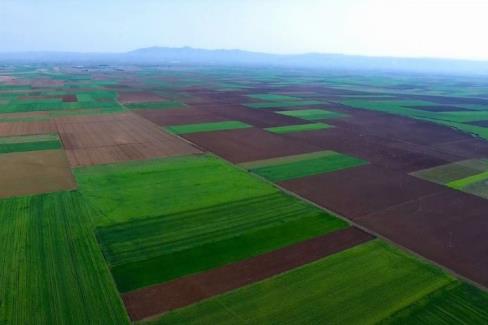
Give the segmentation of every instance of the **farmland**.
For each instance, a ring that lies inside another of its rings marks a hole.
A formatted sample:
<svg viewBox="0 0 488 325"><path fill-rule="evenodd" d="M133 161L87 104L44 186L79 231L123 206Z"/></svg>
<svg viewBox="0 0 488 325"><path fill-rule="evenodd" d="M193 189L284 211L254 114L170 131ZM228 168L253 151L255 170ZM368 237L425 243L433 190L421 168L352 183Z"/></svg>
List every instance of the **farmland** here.
<svg viewBox="0 0 488 325"><path fill-rule="evenodd" d="M488 195L488 83L481 79L457 76L464 88L446 77L349 73L279 68L168 65L164 66L56 66L46 65L0 65L0 237L4 246L0 261L0 324L147 324L302 323L377 324L457 323L483 324L488 321L487 227Z"/></svg>

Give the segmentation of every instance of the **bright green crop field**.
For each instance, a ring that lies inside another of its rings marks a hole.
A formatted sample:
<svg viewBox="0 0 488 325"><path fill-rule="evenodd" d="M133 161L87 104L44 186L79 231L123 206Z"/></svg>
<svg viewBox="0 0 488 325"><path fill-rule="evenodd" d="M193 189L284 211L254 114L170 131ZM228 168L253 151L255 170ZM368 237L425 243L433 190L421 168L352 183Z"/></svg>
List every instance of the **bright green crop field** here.
<svg viewBox="0 0 488 325"><path fill-rule="evenodd" d="M191 306L170 312L159 319L153 324L212 324L229 323L274 324L290 323L297 324L325 323L336 324L374 324L413 303L430 293L454 281L452 278L438 269L424 263L378 240L376 240L344 251L274 277L201 302Z"/></svg>
<svg viewBox="0 0 488 325"><path fill-rule="evenodd" d="M238 129L249 128L253 126L239 121L222 121L220 122L199 123L195 124L188 124L169 126L165 128L173 133L178 134L186 134L206 132L220 131Z"/></svg>
<svg viewBox="0 0 488 325"><path fill-rule="evenodd" d="M106 258L112 266L112 272L121 292L153 284L164 282L180 276L206 270L260 254L333 231L347 227L347 223L329 215L312 206L280 192L272 194L179 213L125 223L98 229L97 234Z"/></svg>
<svg viewBox="0 0 488 325"><path fill-rule="evenodd" d="M437 290L404 309L394 314L383 322L385 324L410 324L414 325L419 324L485 324L488 317L488 294L470 285L456 281Z"/></svg>
<svg viewBox="0 0 488 325"><path fill-rule="evenodd" d="M93 232L93 225L98 215L77 191L57 193L0 200L0 237L2 241L2 251L0 261L0 324L128 324L128 319Z"/></svg>
<svg viewBox="0 0 488 325"><path fill-rule="evenodd" d="M334 152L328 151L321 156L309 158L307 155L303 155L301 159L287 162L288 161L278 161L275 163L269 163L263 166L255 166L249 170L256 174L272 181L277 182L299 178L314 175L331 172L343 169L360 166L366 164L367 162L361 159Z"/></svg>
<svg viewBox="0 0 488 325"><path fill-rule="evenodd" d="M312 121L317 120L328 119L341 118L347 116L344 114L330 111L319 109L302 109L304 110L299 110L279 111L278 113L283 115L300 118L306 120L310 120Z"/></svg>

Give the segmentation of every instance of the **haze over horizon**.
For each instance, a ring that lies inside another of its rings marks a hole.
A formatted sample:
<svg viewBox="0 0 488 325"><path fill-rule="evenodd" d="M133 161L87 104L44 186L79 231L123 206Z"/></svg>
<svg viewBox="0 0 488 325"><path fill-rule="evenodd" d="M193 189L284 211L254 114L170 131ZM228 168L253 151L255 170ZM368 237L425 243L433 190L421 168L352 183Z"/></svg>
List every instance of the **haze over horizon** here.
<svg viewBox="0 0 488 325"><path fill-rule="evenodd" d="M317 52L377 56L414 57L429 57L488 60L488 45L481 41L484 30L488 30L488 21L484 18L488 12L488 2L479 0L415 0L406 2L399 0L346 0L338 1L316 0L271 0L264 2L256 0L226 1L220 0L144 1L108 0L101 3L93 0L46 0L41 2L33 0L1 0L0 5L0 52L46 51L95 52L124 52L140 48L156 46L179 47L187 46L205 49L237 49L268 53L291 54Z"/></svg>

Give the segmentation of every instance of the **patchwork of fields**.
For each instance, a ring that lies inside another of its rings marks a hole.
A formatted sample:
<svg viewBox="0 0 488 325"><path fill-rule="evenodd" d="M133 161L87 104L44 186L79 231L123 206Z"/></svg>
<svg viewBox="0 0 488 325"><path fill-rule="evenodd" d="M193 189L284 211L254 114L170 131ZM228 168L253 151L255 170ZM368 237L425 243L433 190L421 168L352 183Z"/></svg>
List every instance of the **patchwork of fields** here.
<svg viewBox="0 0 488 325"><path fill-rule="evenodd" d="M262 323L407 324L486 324L488 320L488 235L488 141L488 85L479 80L464 80L465 91L447 78L372 75L356 76L337 72L297 71L276 68L198 67L25 66L0 66L0 239L4 245L0 263L0 324L187 324Z"/></svg>

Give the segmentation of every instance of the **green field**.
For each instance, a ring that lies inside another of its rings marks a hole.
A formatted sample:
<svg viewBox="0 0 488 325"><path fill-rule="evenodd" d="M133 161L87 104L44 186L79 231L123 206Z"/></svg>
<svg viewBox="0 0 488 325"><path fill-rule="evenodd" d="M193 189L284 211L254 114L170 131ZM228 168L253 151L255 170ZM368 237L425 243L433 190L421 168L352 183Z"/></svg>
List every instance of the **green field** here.
<svg viewBox="0 0 488 325"><path fill-rule="evenodd" d="M44 150L57 149L61 148L61 144L59 139L57 135L40 135L36 136L28 136L6 137L0 137L0 154L3 153L21 152L30 151Z"/></svg>
<svg viewBox="0 0 488 325"><path fill-rule="evenodd" d="M388 324L484 324L488 318L488 294L467 284L457 281L437 290L397 313L396 313L381 323Z"/></svg>
<svg viewBox="0 0 488 325"><path fill-rule="evenodd" d="M93 224L98 215L78 192L63 192L36 196L0 200L0 235L3 251L0 255L0 287L2 288L0 308L0 323L5 324L127 324L128 320L114 284L97 243L93 231Z"/></svg>
<svg viewBox="0 0 488 325"><path fill-rule="evenodd" d="M312 131L326 129L331 127L330 125L323 123L311 123L307 124L291 125L268 128L264 129L266 130L273 133L279 134L283 134L299 132Z"/></svg>
<svg viewBox="0 0 488 325"><path fill-rule="evenodd" d="M150 216L157 216L222 204L228 202L275 193L276 189L272 186L252 177L246 173L219 159L210 155L193 155L187 156L116 164L74 169L79 189L91 204L103 213L98 220L98 225L107 225Z"/></svg>
<svg viewBox="0 0 488 325"><path fill-rule="evenodd" d="M188 134L195 133L208 132L228 130L248 128L252 127L251 125L238 121L223 121L219 122L202 123L192 124L188 124L169 126L165 128L173 133L178 134Z"/></svg>
<svg viewBox="0 0 488 325"><path fill-rule="evenodd" d="M451 277L441 271L414 258L378 240L370 242L344 251L274 277L201 302L188 307L170 312L152 323L157 324L209 324L232 323L266 324L297 323L305 324L326 322L332 324L374 324L409 305L428 294L454 281Z"/></svg>
<svg viewBox="0 0 488 325"><path fill-rule="evenodd" d="M330 119L341 118L346 116L345 114L319 109L302 109L304 110L299 110L279 111L278 113L283 115L300 118L305 120L309 120L313 121L315 120Z"/></svg>
<svg viewBox="0 0 488 325"><path fill-rule="evenodd" d="M339 170L363 165L367 163L367 162L361 159L330 151L325 151L318 155L314 154L313 156L303 155L292 157L292 160L287 161L279 160L270 160L260 166L259 162L249 169L252 172L256 174L272 181L277 182L299 178L314 175L331 172Z"/></svg>
<svg viewBox="0 0 488 325"><path fill-rule="evenodd" d="M271 109L278 108L297 107L317 105L319 105L323 104L323 103L319 101L309 100L294 100L290 101L273 101L254 103L250 103L242 104L246 107L254 109Z"/></svg>
<svg viewBox="0 0 488 325"><path fill-rule="evenodd" d="M206 270L254 256L291 244L321 235L348 226L341 220L333 217L312 206L279 192L272 194L174 214L140 220L99 229L97 234L106 258L112 267L112 272L120 290L126 291L149 285L163 282L185 275Z"/></svg>

